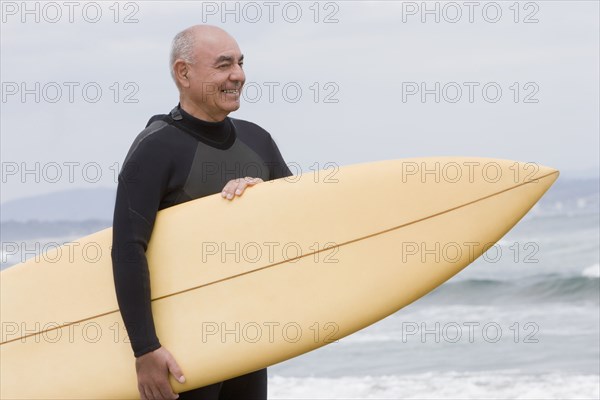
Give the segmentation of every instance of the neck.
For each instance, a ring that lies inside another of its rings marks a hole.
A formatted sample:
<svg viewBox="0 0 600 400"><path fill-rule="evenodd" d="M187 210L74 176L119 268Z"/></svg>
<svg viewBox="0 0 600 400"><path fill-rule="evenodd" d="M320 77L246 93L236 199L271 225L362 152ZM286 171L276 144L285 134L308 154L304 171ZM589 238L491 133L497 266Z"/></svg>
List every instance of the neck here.
<svg viewBox="0 0 600 400"><path fill-rule="evenodd" d="M225 112L212 115L206 112L200 107L196 104L188 99L180 97L180 107L187 113L198 119L209 122L218 122L222 121L226 118L229 113L225 113Z"/></svg>
<svg viewBox="0 0 600 400"><path fill-rule="evenodd" d="M222 121L209 121L198 118L190 114L179 105L179 110L173 109L171 113L172 121L174 126L191 135L200 141L213 147L221 149L229 148L236 140L236 136L234 128L230 119L226 118Z"/></svg>

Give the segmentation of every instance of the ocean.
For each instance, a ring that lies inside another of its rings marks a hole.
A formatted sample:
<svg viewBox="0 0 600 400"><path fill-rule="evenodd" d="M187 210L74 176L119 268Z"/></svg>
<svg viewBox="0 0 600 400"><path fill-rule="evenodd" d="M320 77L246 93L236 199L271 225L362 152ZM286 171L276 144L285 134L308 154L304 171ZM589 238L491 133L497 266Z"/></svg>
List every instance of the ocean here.
<svg viewBox="0 0 600 400"><path fill-rule="evenodd" d="M431 293L387 318L340 341L270 368L270 398L279 399L522 399L600 399L600 311L599 214L579 215L553 215L526 217L495 246L459 274Z"/></svg>
<svg viewBox="0 0 600 400"><path fill-rule="evenodd" d="M496 245L459 274L426 296L374 325L322 348L269 368L269 399L590 399L600 399L600 285L599 214L594 207L583 212L540 212L534 209ZM2 269L18 262L7 243L20 243L33 251L34 241L43 249L44 243L68 241L111 224L103 221L88 221L84 223L20 223L3 223Z"/></svg>

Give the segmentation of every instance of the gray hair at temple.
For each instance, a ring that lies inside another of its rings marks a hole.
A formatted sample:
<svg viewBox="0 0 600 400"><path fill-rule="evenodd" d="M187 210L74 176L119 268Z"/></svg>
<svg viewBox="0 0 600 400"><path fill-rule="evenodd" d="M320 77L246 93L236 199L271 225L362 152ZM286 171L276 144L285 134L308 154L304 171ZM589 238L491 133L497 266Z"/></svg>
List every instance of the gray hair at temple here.
<svg viewBox="0 0 600 400"><path fill-rule="evenodd" d="M194 29L191 27L180 32L173 38L170 55L170 72L173 79L176 83L173 67L176 60L181 59L190 64L194 64L194 57L193 52L195 41Z"/></svg>

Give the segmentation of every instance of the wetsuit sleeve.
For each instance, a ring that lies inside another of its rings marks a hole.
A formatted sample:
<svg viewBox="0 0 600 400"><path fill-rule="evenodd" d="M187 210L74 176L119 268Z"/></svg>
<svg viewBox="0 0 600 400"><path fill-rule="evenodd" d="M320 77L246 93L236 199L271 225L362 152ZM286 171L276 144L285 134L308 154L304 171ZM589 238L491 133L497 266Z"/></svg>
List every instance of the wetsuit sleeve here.
<svg viewBox="0 0 600 400"><path fill-rule="evenodd" d="M274 140L270 136L271 150L271 155L272 165L270 173L271 179L276 179L291 176L292 174L288 166L284 160Z"/></svg>
<svg viewBox="0 0 600 400"><path fill-rule="evenodd" d="M160 201L168 187L170 158L165 156L164 146L153 138L147 138L135 143L130 150L119 176L113 224L113 245L112 250L113 272L116 293L120 311L126 327L135 356L137 357L159 348L160 344L155 329L151 307L150 277L145 253L150 239Z"/></svg>

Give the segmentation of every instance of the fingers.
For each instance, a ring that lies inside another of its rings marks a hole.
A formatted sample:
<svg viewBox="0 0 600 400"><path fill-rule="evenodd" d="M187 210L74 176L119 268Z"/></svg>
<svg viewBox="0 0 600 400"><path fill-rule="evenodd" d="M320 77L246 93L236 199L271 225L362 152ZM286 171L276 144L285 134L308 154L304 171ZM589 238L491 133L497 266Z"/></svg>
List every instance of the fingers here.
<svg viewBox="0 0 600 400"><path fill-rule="evenodd" d="M153 392L150 387L146 385L143 385L138 387L139 393L140 391L141 400L155 400L156 398Z"/></svg>
<svg viewBox="0 0 600 400"><path fill-rule="evenodd" d="M146 391L144 387L140 385L139 387L138 385L138 392L139 390L141 400L151 400L151 399L146 393Z"/></svg>
<svg viewBox="0 0 600 400"><path fill-rule="evenodd" d="M149 398L152 400L161 400L162 398L162 396L160 396L160 393L158 389L150 387L149 386L146 390L146 392L150 394L151 397Z"/></svg>
<svg viewBox="0 0 600 400"><path fill-rule="evenodd" d="M255 178L245 177L231 180L226 184L221 193L222 197L231 200L236 196L241 196L246 188L249 186L253 186L258 183L263 182L262 178Z"/></svg>
<svg viewBox="0 0 600 400"><path fill-rule="evenodd" d="M183 383L184 379L181 370L172 355L165 348L161 347L159 349L141 356L136 359L136 369L138 377L138 389L142 400L172 400L176 399L180 396L173 392L169 380L169 372L176 376L179 382Z"/></svg>
<svg viewBox="0 0 600 400"><path fill-rule="evenodd" d="M165 379L161 382L159 382L159 384L155 392L155 394L157 390L159 397L156 397L156 399L167 400L173 400L178 399L179 395L174 393L170 385L169 381Z"/></svg>
<svg viewBox="0 0 600 400"><path fill-rule="evenodd" d="M169 357L167 360L167 364L169 371L175 378L179 383L185 383L185 378L181 369L173 357Z"/></svg>
<svg viewBox="0 0 600 400"><path fill-rule="evenodd" d="M155 382L154 386L150 385L146 385L138 388L141 396L141 400L173 400L178 399L179 395L173 392L167 379L160 382Z"/></svg>
<svg viewBox="0 0 600 400"><path fill-rule="evenodd" d="M256 177L254 178L245 178L248 186L252 186L258 183L265 182L260 178Z"/></svg>

